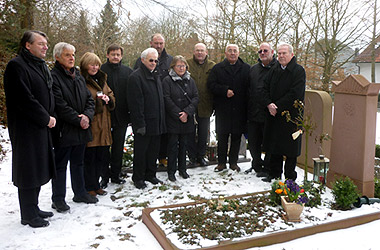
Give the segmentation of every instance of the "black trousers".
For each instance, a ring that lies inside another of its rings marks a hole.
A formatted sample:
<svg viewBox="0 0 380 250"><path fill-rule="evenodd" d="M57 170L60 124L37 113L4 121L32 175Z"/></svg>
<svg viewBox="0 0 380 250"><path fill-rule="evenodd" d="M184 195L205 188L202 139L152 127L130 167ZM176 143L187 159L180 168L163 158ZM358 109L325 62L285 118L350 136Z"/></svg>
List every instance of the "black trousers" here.
<svg viewBox="0 0 380 250"><path fill-rule="evenodd" d="M186 172L186 151L187 139L189 135L190 134L168 134L168 145L167 149L168 155L168 166L167 168L168 174L174 174L178 170L177 169L181 172ZM177 164L178 161L178 166Z"/></svg>
<svg viewBox="0 0 380 250"><path fill-rule="evenodd" d="M78 196L82 196L86 193L84 177L84 161L85 143L80 145L73 146L67 147L55 147L54 152L55 150L56 175L56 179L52 179L52 200L53 202L65 200L66 190L66 181L67 165L70 160L70 168L71 184L74 195Z"/></svg>
<svg viewBox="0 0 380 250"><path fill-rule="evenodd" d="M105 167L102 171L102 179L104 179L108 181L110 178L113 179L119 179L119 176L121 171L122 165L123 151L125 142L125 138L127 129L127 126L122 126L118 127L113 127L111 132L112 134L112 138L113 142L111 146L111 150L110 169L108 165L105 165Z"/></svg>
<svg viewBox="0 0 380 250"><path fill-rule="evenodd" d="M133 170L133 174L132 179L134 182L141 181L154 177L156 177L157 165L156 163L158 156L160 148L160 135L153 136L134 134L134 147Z"/></svg>
<svg viewBox="0 0 380 250"><path fill-rule="evenodd" d="M198 123L195 127L193 133L189 134L188 145L187 149L189 157L190 158L195 159L204 158L206 154L207 141L209 130L210 123L210 119L209 117L203 118L205 117L199 117L196 114L196 118Z"/></svg>
<svg viewBox="0 0 380 250"><path fill-rule="evenodd" d="M102 169L109 165L110 154L109 150L110 146L99 146L95 147L86 147L85 152L84 167L84 171L85 187L87 191L95 191L100 189L99 179L101 174Z"/></svg>
<svg viewBox="0 0 380 250"><path fill-rule="evenodd" d="M168 155L167 152L168 136L167 134L163 134L159 137L161 137L160 142L159 150L159 154L157 158L160 160L162 159L166 159Z"/></svg>
<svg viewBox="0 0 380 250"><path fill-rule="evenodd" d="M269 173L270 163L270 153L266 152L264 160L263 161L261 157L262 151L263 138L264 130L264 123L256 122L252 121L254 122L249 121L247 126L248 128L248 140L250 153L253 159L252 160L252 167L255 171L256 172L264 172Z"/></svg>
<svg viewBox="0 0 380 250"><path fill-rule="evenodd" d="M275 178L281 178L281 176L283 172L283 155L271 154L270 157L270 175ZM297 174L295 170L296 165L297 157L290 157L286 156L285 164L284 169L285 167L285 178L288 179L296 180L297 176Z"/></svg>
<svg viewBox="0 0 380 250"><path fill-rule="evenodd" d="M38 213L39 209L38 204L38 199L41 187L35 187L37 188L32 188L28 189L18 188L18 192L19 202L20 207L21 219L26 220L30 220L39 216Z"/></svg>
<svg viewBox="0 0 380 250"><path fill-rule="evenodd" d="M231 137L231 141L229 151L228 157L229 159L229 164L236 164L238 160L238 157L242 134L241 133L237 134L219 134L221 133L217 134L218 140L218 149L217 147L218 153L218 164L226 164L227 162L228 142L228 138Z"/></svg>

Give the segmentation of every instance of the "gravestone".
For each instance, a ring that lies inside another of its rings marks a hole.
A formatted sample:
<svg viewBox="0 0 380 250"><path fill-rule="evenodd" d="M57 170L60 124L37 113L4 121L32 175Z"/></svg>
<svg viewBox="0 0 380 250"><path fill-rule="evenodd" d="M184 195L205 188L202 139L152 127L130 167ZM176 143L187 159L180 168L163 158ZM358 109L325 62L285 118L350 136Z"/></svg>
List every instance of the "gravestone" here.
<svg viewBox="0 0 380 250"><path fill-rule="evenodd" d="M327 184L330 188L332 184L337 178L346 176L350 177L358 187L359 191L364 195L372 198L374 194L374 167L375 147L376 127L377 101L380 84L370 83L363 75L351 75L341 82L333 84L333 91L335 92L334 105L333 132L332 130L331 152L330 167L327 178Z"/></svg>
<svg viewBox="0 0 380 250"><path fill-rule="evenodd" d="M309 136L308 145L308 169L312 170L313 166L313 162L312 158L316 158L321 154L325 155L328 159L330 156L331 140L324 140L320 144L319 137L323 134L328 134L330 137L332 133L332 99L330 95L324 91L312 90L306 90L305 93L304 106L305 104L304 116L309 114L312 118L313 123L315 124L315 128ZM304 166L305 160L305 153L306 145L305 132L302 136L302 146L301 155L297 159L297 165L300 166L300 165Z"/></svg>

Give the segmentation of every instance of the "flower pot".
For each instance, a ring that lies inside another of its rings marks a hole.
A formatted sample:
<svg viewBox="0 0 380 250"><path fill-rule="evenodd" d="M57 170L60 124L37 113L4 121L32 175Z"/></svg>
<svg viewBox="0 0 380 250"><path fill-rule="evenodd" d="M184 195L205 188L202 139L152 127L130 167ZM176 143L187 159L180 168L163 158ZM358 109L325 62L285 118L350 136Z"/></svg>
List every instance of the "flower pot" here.
<svg viewBox="0 0 380 250"><path fill-rule="evenodd" d="M300 216L303 210L304 206L302 203L302 205L295 202L288 202L287 200L287 196L281 196L281 202L282 206L286 213L286 217L289 222L299 222L300 220Z"/></svg>

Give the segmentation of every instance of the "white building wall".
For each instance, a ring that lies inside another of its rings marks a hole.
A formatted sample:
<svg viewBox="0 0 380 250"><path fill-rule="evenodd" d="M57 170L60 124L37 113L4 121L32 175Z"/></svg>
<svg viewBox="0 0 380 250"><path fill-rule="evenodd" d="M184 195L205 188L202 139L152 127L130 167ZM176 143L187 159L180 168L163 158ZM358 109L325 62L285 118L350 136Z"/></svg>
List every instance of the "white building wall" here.
<svg viewBox="0 0 380 250"><path fill-rule="evenodd" d="M357 63L357 66L359 66L359 74L363 75L368 81L371 81L371 63ZM376 83L380 83L380 63L376 63L375 66L375 77Z"/></svg>

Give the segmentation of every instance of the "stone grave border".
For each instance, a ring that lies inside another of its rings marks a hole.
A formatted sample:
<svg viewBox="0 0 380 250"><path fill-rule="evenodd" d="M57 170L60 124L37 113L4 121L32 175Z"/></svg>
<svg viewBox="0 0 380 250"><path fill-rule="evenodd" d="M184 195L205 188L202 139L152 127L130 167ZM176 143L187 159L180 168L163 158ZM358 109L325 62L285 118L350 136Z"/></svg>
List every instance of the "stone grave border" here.
<svg viewBox="0 0 380 250"><path fill-rule="evenodd" d="M331 222L323 223L319 225L311 226L293 230L270 233L264 235L241 240L227 240L221 242L217 245L201 248L193 248L191 249L212 250L232 250L245 249L255 247L265 246L285 242L318 233L347 228L371 222L372 221L380 219L380 212L368 214L335 221ZM151 208L145 208L142 212L142 220L160 244L165 250L180 250L180 248L176 247L166 236L164 232L149 214L157 209L168 208L175 208L206 203L209 200L198 201ZM225 199L232 199L255 195L268 193L268 191L263 191L261 192L249 193L247 194L225 197Z"/></svg>

